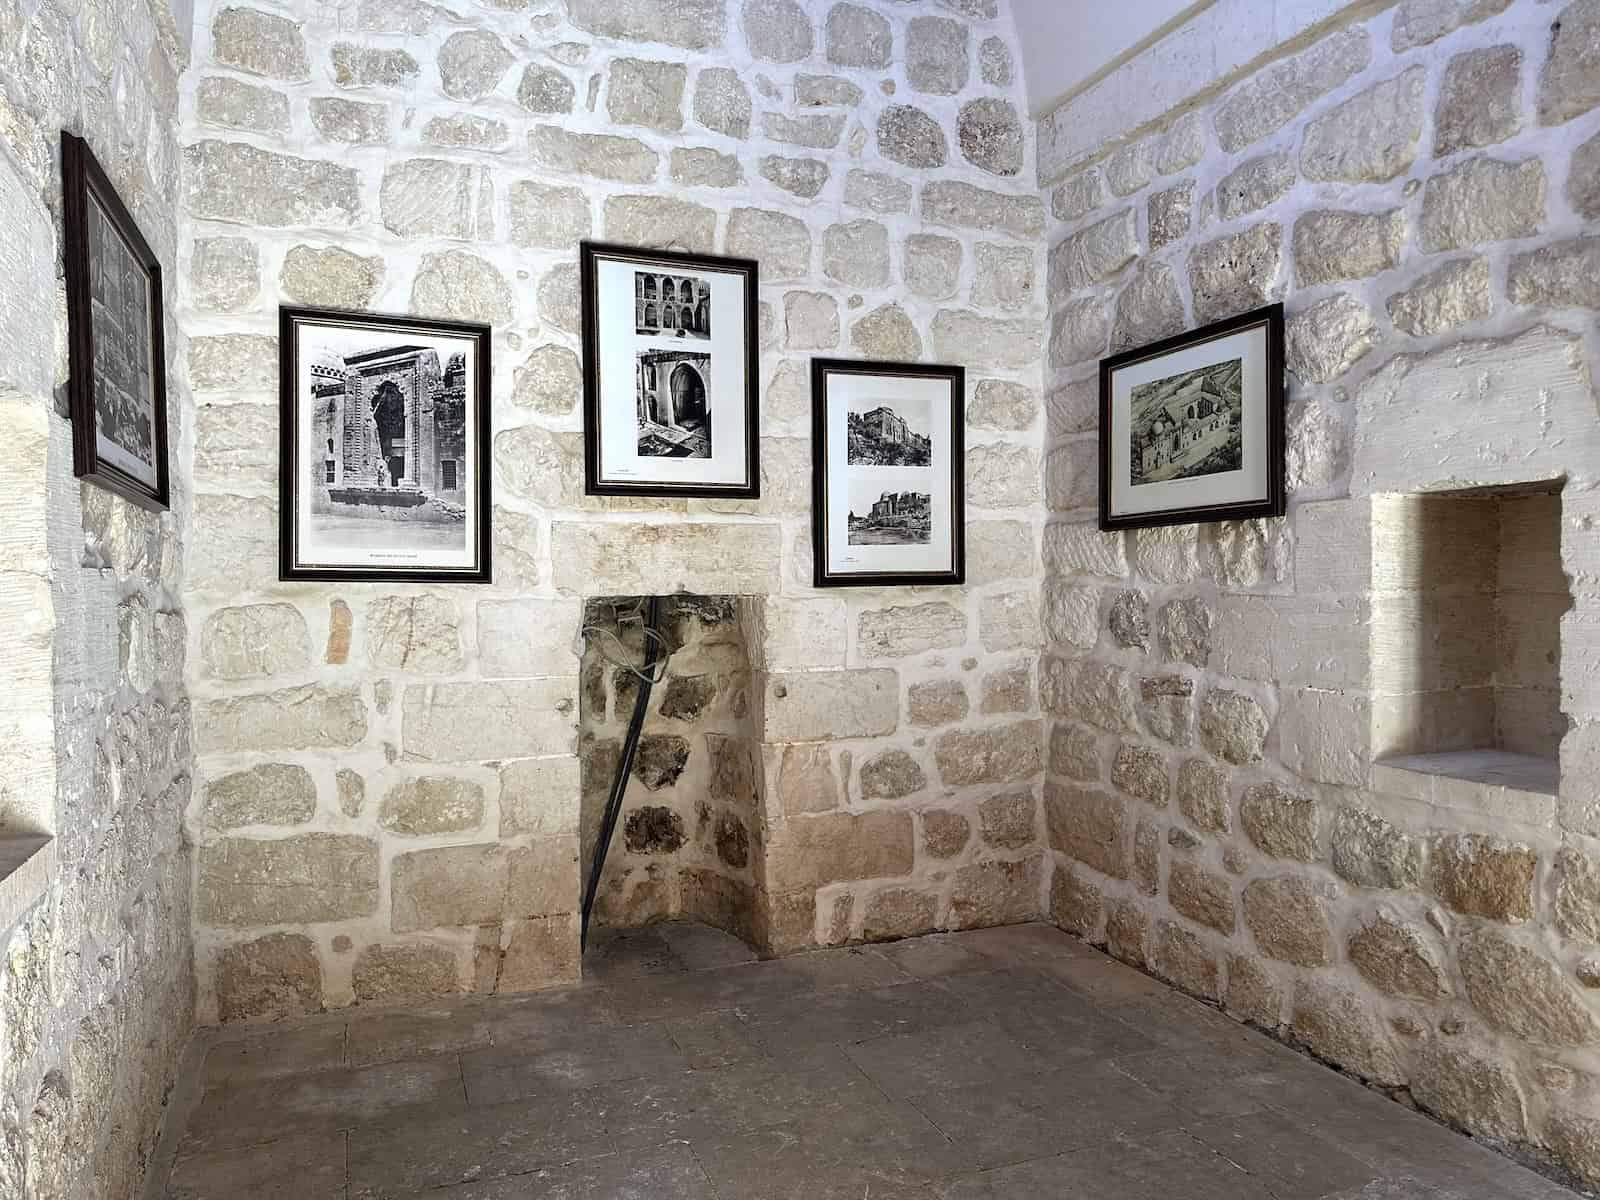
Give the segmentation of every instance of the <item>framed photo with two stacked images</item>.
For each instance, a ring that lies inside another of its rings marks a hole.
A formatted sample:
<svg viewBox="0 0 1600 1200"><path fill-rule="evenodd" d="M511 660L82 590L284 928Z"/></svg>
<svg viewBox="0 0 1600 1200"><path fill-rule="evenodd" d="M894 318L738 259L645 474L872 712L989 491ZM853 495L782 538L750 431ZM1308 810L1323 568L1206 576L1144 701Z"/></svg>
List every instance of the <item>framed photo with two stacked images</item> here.
<svg viewBox="0 0 1600 1200"><path fill-rule="evenodd" d="M1275 304L1106 359L1100 363L1099 527L1104 530L1278 516L1285 513L1284 338L1283 305Z"/></svg>
<svg viewBox="0 0 1600 1200"><path fill-rule="evenodd" d="M65 237L64 256L69 332L69 407L73 428L74 472L148 509L165 510L170 501L161 268L157 259L87 144L70 133L62 132Z"/></svg>
<svg viewBox="0 0 1600 1200"><path fill-rule="evenodd" d="M585 242L579 247L583 329L585 470L587 495L758 498L760 493L757 336L758 264L753 261Z"/></svg>
<svg viewBox="0 0 1600 1200"><path fill-rule="evenodd" d="M964 372L962 367L817 359L813 361L813 538L814 582L816 587L961 584L964 580Z"/></svg>

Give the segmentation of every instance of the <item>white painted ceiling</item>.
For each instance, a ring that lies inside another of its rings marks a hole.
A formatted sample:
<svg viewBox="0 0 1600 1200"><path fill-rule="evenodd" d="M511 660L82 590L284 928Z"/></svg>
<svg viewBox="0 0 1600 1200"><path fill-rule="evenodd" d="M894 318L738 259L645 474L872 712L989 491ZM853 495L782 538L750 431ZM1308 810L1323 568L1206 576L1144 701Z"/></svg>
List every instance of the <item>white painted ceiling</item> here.
<svg viewBox="0 0 1600 1200"><path fill-rule="evenodd" d="M1030 110L1036 115L1049 111L1056 102L1181 15L1209 7L1209 0L1090 0L1010 0L1021 44L1026 87Z"/></svg>

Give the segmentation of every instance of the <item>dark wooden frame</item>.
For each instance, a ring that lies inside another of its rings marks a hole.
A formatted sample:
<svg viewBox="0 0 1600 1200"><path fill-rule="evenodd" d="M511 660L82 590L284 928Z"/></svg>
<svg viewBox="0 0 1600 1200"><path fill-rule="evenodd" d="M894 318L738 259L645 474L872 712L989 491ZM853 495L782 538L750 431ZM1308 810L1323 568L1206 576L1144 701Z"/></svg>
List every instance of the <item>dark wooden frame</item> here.
<svg viewBox="0 0 1600 1200"><path fill-rule="evenodd" d="M164 302L161 265L86 142L64 130L61 138L65 237L63 255L68 314L69 366L68 403L72 425L74 473L148 509L161 512L170 505L168 422L164 335ZM145 271L150 281L151 329L150 359L153 400L152 431L156 484L153 489L137 477L99 458L97 447L97 416L94 399L94 329L88 242L88 199L91 192Z"/></svg>
<svg viewBox="0 0 1600 1200"><path fill-rule="evenodd" d="M492 330L488 325L317 308L284 306L280 309L279 580L300 580L490 584L492 580L493 524L490 409ZM479 514L476 531L476 567L466 570L434 568L295 567L295 522L297 491L303 476L296 459L298 348L297 329L304 324L380 327L473 339L478 354L473 402L476 413L477 447L467 449L473 454Z"/></svg>
<svg viewBox="0 0 1600 1200"><path fill-rule="evenodd" d="M965 423L966 389L963 366L815 358L812 365L812 547L815 588L858 586L869 587L959 585L965 583ZM945 380L951 387L951 542L953 570L933 572L871 572L830 574L827 567L828 459L826 388L829 375L874 375Z"/></svg>
<svg viewBox="0 0 1600 1200"><path fill-rule="evenodd" d="M1099 367L1099 529L1112 530L1283 516L1286 510L1285 459L1285 395L1284 312L1282 303L1276 303L1101 360ZM1115 516L1111 515L1111 432L1112 377L1118 370L1238 333L1258 325L1266 328L1266 381L1268 480L1268 495L1260 500Z"/></svg>
<svg viewBox="0 0 1600 1200"><path fill-rule="evenodd" d="M756 499L760 497L759 354L757 319L760 268L755 260L684 253L592 241L580 242L580 280L582 323L585 491L586 495L689 497L719 497L731 499ZM600 480L600 439L601 409L598 320L598 262L602 258L746 276L744 333L746 372L746 484L679 484L656 481L624 482Z"/></svg>

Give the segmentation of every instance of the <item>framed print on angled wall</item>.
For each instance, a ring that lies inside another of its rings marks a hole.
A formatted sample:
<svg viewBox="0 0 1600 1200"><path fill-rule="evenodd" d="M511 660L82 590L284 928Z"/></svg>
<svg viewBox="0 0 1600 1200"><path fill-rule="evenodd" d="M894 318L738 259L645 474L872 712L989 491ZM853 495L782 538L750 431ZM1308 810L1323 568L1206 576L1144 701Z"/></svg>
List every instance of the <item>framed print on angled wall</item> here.
<svg viewBox="0 0 1600 1200"><path fill-rule="evenodd" d="M813 536L814 582L816 587L958 584L964 581L964 371L961 367L819 359L813 360Z"/></svg>
<svg viewBox="0 0 1600 1200"><path fill-rule="evenodd" d="M756 262L586 242L579 248L583 322L585 473L587 494L758 498L760 491L756 321L758 270Z"/></svg>
<svg viewBox="0 0 1600 1200"><path fill-rule="evenodd" d="M1275 304L1103 360L1100 365L1099 526L1102 530L1278 516L1285 512L1284 331L1282 304Z"/></svg>

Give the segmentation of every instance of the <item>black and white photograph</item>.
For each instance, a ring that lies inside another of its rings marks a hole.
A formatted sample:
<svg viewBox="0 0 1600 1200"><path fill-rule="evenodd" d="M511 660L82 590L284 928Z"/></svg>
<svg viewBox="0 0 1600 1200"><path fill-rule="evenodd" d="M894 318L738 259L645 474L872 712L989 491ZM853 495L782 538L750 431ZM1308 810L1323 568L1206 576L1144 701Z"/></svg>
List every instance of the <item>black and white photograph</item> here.
<svg viewBox="0 0 1600 1200"><path fill-rule="evenodd" d="M85 143L69 134L63 134L66 230L65 256L69 314L70 406L74 427L74 472L155 510L168 506L168 477L162 292L159 263Z"/></svg>
<svg viewBox="0 0 1600 1200"><path fill-rule="evenodd" d="M932 496L924 491L883 491L880 484L868 479L853 479L849 481L851 499L848 520L848 541L851 546L926 545L932 540Z"/></svg>
<svg viewBox="0 0 1600 1200"><path fill-rule="evenodd" d="M489 582L489 476L487 464L489 329L483 326L288 308L282 311L282 520L281 577Z"/></svg>
<svg viewBox="0 0 1600 1200"><path fill-rule="evenodd" d="M694 276L657 272L635 271L635 330L639 336L657 336L708 341L711 336L711 286L708 281Z"/></svg>
<svg viewBox="0 0 1600 1200"><path fill-rule="evenodd" d="M1242 359L1234 359L1135 386L1131 393L1130 469L1134 485L1197 477L1238 470L1242 462L1241 401Z"/></svg>
<svg viewBox="0 0 1600 1200"><path fill-rule="evenodd" d="M851 466L870 465L926 467L931 463L931 442L928 410L926 403L902 402L898 407L885 403L874 403L869 397L861 411L852 410L849 415L848 440L848 461Z"/></svg>
<svg viewBox="0 0 1600 1200"><path fill-rule="evenodd" d="M1103 360L1100 365L1099 502L1102 530L1283 515L1285 505L1283 335L1282 305L1273 305Z"/></svg>
<svg viewBox="0 0 1600 1200"><path fill-rule="evenodd" d="M813 576L816 587L960 584L964 578L964 425L965 373L960 366L868 362L815 358L812 367L813 417Z"/></svg>
<svg viewBox="0 0 1600 1200"><path fill-rule="evenodd" d="M583 354L585 491L590 495L696 496L747 499L760 496L757 352L755 321L759 269L754 261L586 242L580 248Z"/></svg>
<svg viewBox="0 0 1600 1200"><path fill-rule="evenodd" d="M689 458L708 459L712 456L712 436L709 404L710 354L682 350L654 348L637 351L638 413L638 454L643 457Z"/></svg>

